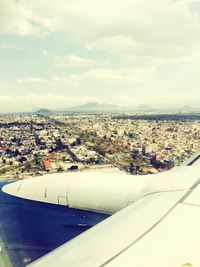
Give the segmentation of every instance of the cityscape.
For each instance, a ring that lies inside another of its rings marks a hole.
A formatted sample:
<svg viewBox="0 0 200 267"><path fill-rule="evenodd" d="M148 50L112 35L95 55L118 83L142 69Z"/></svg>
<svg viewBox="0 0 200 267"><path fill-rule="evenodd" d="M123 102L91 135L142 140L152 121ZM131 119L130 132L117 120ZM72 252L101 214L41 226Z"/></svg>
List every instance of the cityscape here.
<svg viewBox="0 0 200 267"><path fill-rule="evenodd" d="M93 266L118 267L129 266L146 267L195 267L200 266L199 248L200 244L200 172L200 81L199 77L200 61L200 0L153 0L115 0L102 1L94 0L58 1L38 0L0 0L0 203L0 267L60 267L73 266L89 267Z"/></svg>
<svg viewBox="0 0 200 267"><path fill-rule="evenodd" d="M200 122L198 119L178 118L162 116L154 114L146 116L140 117L130 114L121 115L107 112L103 113L73 113L49 112L44 109L34 113L8 114L1 115L0 120L1 133L0 142L0 178L16 178L25 179L32 176L42 175L46 173L67 172L89 170L99 170L120 171L125 172L131 175L140 175L153 174L166 171L176 166L180 165L193 154L200 149Z"/></svg>

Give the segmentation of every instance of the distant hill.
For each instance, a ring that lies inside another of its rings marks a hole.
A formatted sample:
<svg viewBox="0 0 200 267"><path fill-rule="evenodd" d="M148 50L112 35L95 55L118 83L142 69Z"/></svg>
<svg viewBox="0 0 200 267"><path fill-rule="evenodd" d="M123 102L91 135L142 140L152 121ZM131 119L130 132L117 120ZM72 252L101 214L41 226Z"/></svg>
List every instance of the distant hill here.
<svg viewBox="0 0 200 267"><path fill-rule="evenodd" d="M43 114L52 113L52 111L48 109L44 108L42 108L38 110L37 109L36 113Z"/></svg>
<svg viewBox="0 0 200 267"><path fill-rule="evenodd" d="M89 102L83 105L75 106L64 109L67 111L107 111L118 110L122 109L120 107L116 105L106 104L107 103L100 104L96 102Z"/></svg>

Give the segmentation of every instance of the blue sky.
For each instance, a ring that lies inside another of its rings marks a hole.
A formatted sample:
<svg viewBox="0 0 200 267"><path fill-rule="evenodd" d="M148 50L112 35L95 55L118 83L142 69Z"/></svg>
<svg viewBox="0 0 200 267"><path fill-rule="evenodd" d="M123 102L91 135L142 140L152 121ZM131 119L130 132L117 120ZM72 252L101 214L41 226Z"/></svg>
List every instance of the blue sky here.
<svg viewBox="0 0 200 267"><path fill-rule="evenodd" d="M29 111L42 107L61 109L65 107L82 104L90 101L105 102L125 106L134 106L145 104L157 106L176 107L187 105L198 106L200 102L200 81L199 77L200 61L200 1L180 0L176 1L162 0L104 0L100 1L94 0L59 0L55 1L43 0L0 0L0 112Z"/></svg>

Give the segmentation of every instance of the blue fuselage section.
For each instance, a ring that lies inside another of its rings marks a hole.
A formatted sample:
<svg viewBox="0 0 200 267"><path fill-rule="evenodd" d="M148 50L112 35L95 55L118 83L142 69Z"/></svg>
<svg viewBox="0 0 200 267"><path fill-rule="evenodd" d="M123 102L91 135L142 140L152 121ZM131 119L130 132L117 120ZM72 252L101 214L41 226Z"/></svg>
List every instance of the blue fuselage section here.
<svg viewBox="0 0 200 267"><path fill-rule="evenodd" d="M66 242L108 217L108 215L99 213L74 209L65 206L49 204L35 201L28 200L12 196L5 193L1 190L4 185L15 181L13 181L0 180L0 267L24 267L29 263L51 251Z"/></svg>

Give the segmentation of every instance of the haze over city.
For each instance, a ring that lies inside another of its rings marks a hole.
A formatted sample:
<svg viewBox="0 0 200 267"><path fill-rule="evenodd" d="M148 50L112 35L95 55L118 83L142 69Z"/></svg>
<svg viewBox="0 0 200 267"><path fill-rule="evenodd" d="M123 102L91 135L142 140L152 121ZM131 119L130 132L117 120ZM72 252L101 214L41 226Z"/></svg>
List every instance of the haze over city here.
<svg viewBox="0 0 200 267"><path fill-rule="evenodd" d="M200 54L200 6L199 1L185 0L176 1L162 0L147 1L143 0L109 0L105 1L89 0L83 1L79 0L73 1L60 0L56 1L38 0L17 0L0 0L0 69L0 112L31 111L40 107L60 109L89 102L108 103L114 105L127 106L150 105L156 107L180 107L187 105L198 108L200 98L199 84Z"/></svg>

